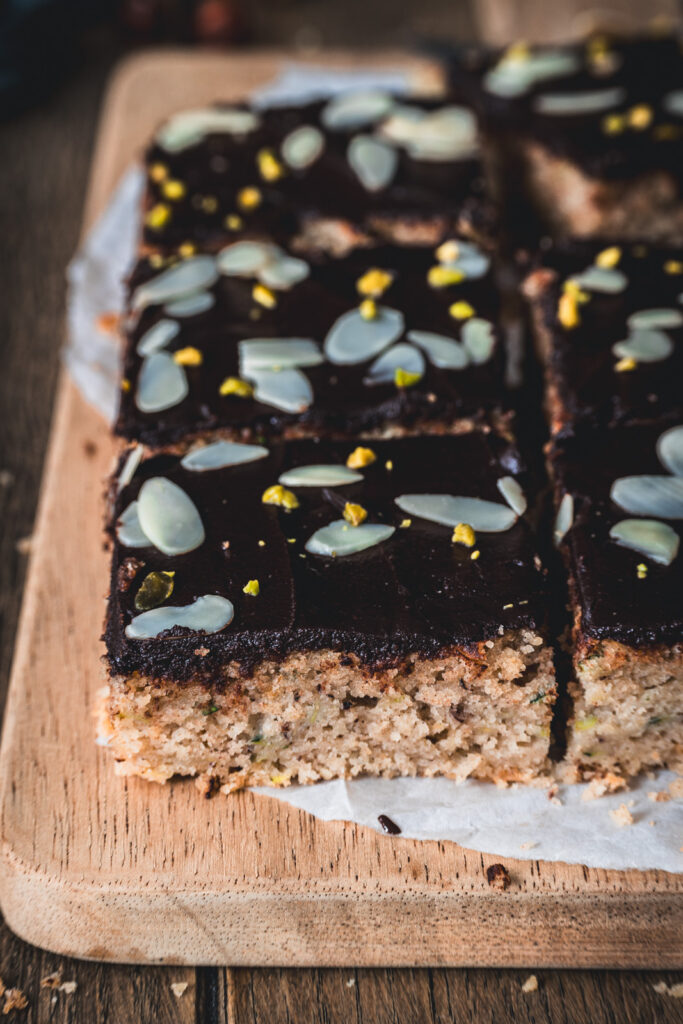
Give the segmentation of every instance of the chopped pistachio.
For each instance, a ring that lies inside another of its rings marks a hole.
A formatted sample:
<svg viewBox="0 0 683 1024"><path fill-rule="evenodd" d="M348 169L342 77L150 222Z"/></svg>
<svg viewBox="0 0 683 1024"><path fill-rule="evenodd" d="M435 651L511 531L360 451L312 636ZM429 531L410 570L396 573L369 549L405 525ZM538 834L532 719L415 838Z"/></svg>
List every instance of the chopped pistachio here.
<svg viewBox="0 0 683 1024"><path fill-rule="evenodd" d="M186 185L182 181L175 179L166 179L162 185L161 190L164 197L172 201L177 201L181 199L186 195L187 191Z"/></svg>
<svg viewBox="0 0 683 1024"><path fill-rule="evenodd" d="M447 240L438 247L435 252L436 259L441 263L446 263L455 262L458 258L460 254L460 248L458 244L455 240Z"/></svg>
<svg viewBox="0 0 683 1024"><path fill-rule="evenodd" d="M277 304L277 298L274 292L269 288L257 282L252 289L252 298L260 305L269 309L275 308Z"/></svg>
<svg viewBox="0 0 683 1024"><path fill-rule="evenodd" d="M299 507L299 502L295 494L280 484L269 486L263 493L262 500L263 504L269 504L278 506L288 510L292 510Z"/></svg>
<svg viewBox="0 0 683 1024"><path fill-rule="evenodd" d="M239 191L237 195L237 203L240 208L244 210L251 210L255 209L261 204L262 198L260 190L254 186L247 186Z"/></svg>
<svg viewBox="0 0 683 1024"><path fill-rule="evenodd" d="M171 216L171 208L166 204L158 203L149 210L145 218L145 224L153 230L159 230L167 223Z"/></svg>
<svg viewBox="0 0 683 1024"><path fill-rule="evenodd" d="M203 361L203 355L200 350L193 346L188 346L173 352L173 358L175 363L181 366L200 366Z"/></svg>
<svg viewBox="0 0 683 1024"><path fill-rule="evenodd" d="M287 538L287 543L292 544L296 543L296 538Z"/></svg>
<svg viewBox="0 0 683 1024"><path fill-rule="evenodd" d="M149 171L149 176L152 181L159 183L163 181L168 176L169 170L167 166L162 163L155 163L150 166Z"/></svg>
<svg viewBox="0 0 683 1024"><path fill-rule="evenodd" d="M621 258L622 252L620 247L616 246L612 246L599 252L595 258L595 264L600 267L610 269L616 267Z"/></svg>
<svg viewBox="0 0 683 1024"><path fill-rule="evenodd" d="M605 116L602 121L602 128L604 133L608 135L614 135L622 133L626 127L626 118L621 114L612 113Z"/></svg>
<svg viewBox="0 0 683 1024"><path fill-rule="evenodd" d="M393 461L388 459L385 463L385 469L389 472L393 470Z"/></svg>
<svg viewBox="0 0 683 1024"><path fill-rule="evenodd" d="M401 527L400 528L404 529L410 527L413 521L409 518L404 518L399 525Z"/></svg>
<svg viewBox="0 0 683 1024"><path fill-rule="evenodd" d="M471 560L475 560L475 561L479 559L481 553L479 549L475 549L477 550L472 551L470 555Z"/></svg>
<svg viewBox="0 0 683 1024"><path fill-rule="evenodd" d="M637 368L637 361L632 357L624 357L615 364L615 372L627 372L632 371Z"/></svg>
<svg viewBox="0 0 683 1024"><path fill-rule="evenodd" d="M540 702L544 700L545 695L545 691L541 691L529 701L529 704L535 704Z"/></svg>
<svg viewBox="0 0 683 1024"><path fill-rule="evenodd" d="M264 540L260 539L258 541L258 546L260 547L264 547L266 546L266 542Z"/></svg>
<svg viewBox="0 0 683 1024"><path fill-rule="evenodd" d="M637 579L645 579L648 574L648 566L644 563L639 563L636 568Z"/></svg>
<svg viewBox="0 0 683 1024"><path fill-rule="evenodd" d="M417 372L410 372L405 370L400 367L397 367L394 373L394 382L396 387L402 389L411 387L415 384L422 378L422 374Z"/></svg>
<svg viewBox="0 0 683 1024"><path fill-rule="evenodd" d="M131 389L131 381L127 378L122 378L120 384L121 391L125 393L129 392Z"/></svg>
<svg viewBox="0 0 683 1024"><path fill-rule="evenodd" d="M258 579L249 580L243 588L243 593L250 596L258 596L260 592L260 587Z"/></svg>
<svg viewBox="0 0 683 1024"><path fill-rule="evenodd" d="M343 518L354 527L360 525L366 519L368 514L366 509L359 504L348 502L346 501L343 512Z"/></svg>
<svg viewBox="0 0 683 1024"><path fill-rule="evenodd" d="M200 205L203 212L210 214L215 213L218 208L218 201L216 197L211 195L202 196Z"/></svg>
<svg viewBox="0 0 683 1024"><path fill-rule="evenodd" d="M572 329L578 326L581 322L578 308L578 301L574 292L569 291L565 291L560 298L558 306L558 319L563 326L568 329Z"/></svg>
<svg viewBox="0 0 683 1024"><path fill-rule="evenodd" d="M192 242L187 241L178 246L178 254L183 258L188 258L196 254L197 250L196 245Z"/></svg>
<svg viewBox="0 0 683 1024"><path fill-rule="evenodd" d="M260 175L266 181L273 182L284 176L284 168L271 149L266 148L259 151L257 155L257 162Z"/></svg>
<svg viewBox="0 0 683 1024"><path fill-rule="evenodd" d="M210 716L218 711L218 707L212 702L208 707L201 710L201 714L206 717Z"/></svg>
<svg viewBox="0 0 683 1024"><path fill-rule="evenodd" d="M514 603L510 602L512 603L507 603L503 605L503 610L508 610L514 607Z"/></svg>
<svg viewBox="0 0 683 1024"><path fill-rule="evenodd" d="M165 260L164 255L157 253L153 253L149 255L148 260L149 263L152 268L157 269L164 266Z"/></svg>
<svg viewBox="0 0 683 1024"><path fill-rule="evenodd" d="M667 274L676 275L683 273L683 262L676 260L669 260L664 263L663 269Z"/></svg>
<svg viewBox="0 0 683 1024"><path fill-rule="evenodd" d="M653 119L653 108L646 104L637 104L628 111L627 116L628 123L630 127L636 130L643 130L650 126Z"/></svg>
<svg viewBox="0 0 683 1024"><path fill-rule="evenodd" d="M583 719L580 719L576 721L574 726L577 731L587 731L593 728L598 724L598 718L594 715L590 715Z"/></svg>
<svg viewBox="0 0 683 1024"><path fill-rule="evenodd" d="M134 603L136 610L143 612L154 608L160 605L171 596L174 588L175 571L161 572L152 571L148 574L143 581L135 597Z"/></svg>
<svg viewBox="0 0 683 1024"><path fill-rule="evenodd" d="M443 288L451 285L460 283L465 279L465 275L462 270L456 268L440 265L435 265L428 270L427 279L429 285L434 288Z"/></svg>
<svg viewBox="0 0 683 1024"><path fill-rule="evenodd" d="M452 538L452 543L459 543L464 545L469 548L473 547L476 541L476 535L474 530L470 524L464 523L459 523L455 526Z"/></svg>
<svg viewBox="0 0 683 1024"><path fill-rule="evenodd" d="M359 311L362 318L366 320L372 320L376 318L377 314L377 306L375 300L368 298L362 301L359 306Z"/></svg>
<svg viewBox="0 0 683 1024"><path fill-rule="evenodd" d="M465 320L475 315L475 311L471 304L463 300L461 300L452 304L449 308L450 315L455 319L460 320Z"/></svg>
<svg viewBox="0 0 683 1024"><path fill-rule="evenodd" d="M243 219L236 214L228 214L224 219L224 224L226 228L232 231L239 231L243 226Z"/></svg>
<svg viewBox="0 0 683 1024"><path fill-rule="evenodd" d="M219 394L222 396L232 395L243 398L251 398L254 392L251 384L235 376L229 376L223 380L219 388Z"/></svg>
<svg viewBox="0 0 683 1024"><path fill-rule="evenodd" d="M670 141L679 138L680 134L680 127L676 125L667 123L654 126L652 133L653 137L656 141Z"/></svg>
<svg viewBox="0 0 683 1024"><path fill-rule="evenodd" d="M357 280L356 285L358 293L364 296L377 299L382 296L387 289L391 286L393 279L393 274L378 268L372 268L367 271Z"/></svg>
<svg viewBox="0 0 683 1024"><path fill-rule="evenodd" d="M376 455L372 449L366 447L358 446L351 452L346 461L346 466L353 469L362 468L373 463L376 459Z"/></svg>

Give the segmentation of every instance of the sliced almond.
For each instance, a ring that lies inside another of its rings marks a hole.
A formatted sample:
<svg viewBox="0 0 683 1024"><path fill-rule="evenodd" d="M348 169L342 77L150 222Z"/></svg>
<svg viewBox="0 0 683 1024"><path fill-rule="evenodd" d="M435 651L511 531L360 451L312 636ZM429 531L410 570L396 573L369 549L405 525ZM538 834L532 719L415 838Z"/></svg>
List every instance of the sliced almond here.
<svg viewBox="0 0 683 1024"><path fill-rule="evenodd" d="M205 532L200 515L192 499L175 483L164 477L153 477L144 482L138 495L137 510L141 528L152 544L166 555L180 555L196 549L204 542Z"/></svg>
<svg viewBox="0 0 683 1024"><path fill-rule="evenodd" d="M350 92L345 92L338 96L331 99L323 109L321 116L321 122L327 129L349 131L377 123L391 112L395 102L391 95L381 90L358 90Z"/></svg>
<svg viewBox="0 0 683 1024"><path fill-rule="evenodd" d="M136 406L142 413L155 413L174 407L186 398L189 390L185 369L176 363L171 355L163 350L154 353L143 361L138 378L135 399Z"/></svg>
<svg viewBox="0 0 683 1024"><path fill-rule="evenodd" d="M438 368L452 370L462 370L469 364L469 357L467 351L462 343L446 336L431 332L415 330L407 333L408 339L425 351L431 363Z"/></svg>
<svg viewBox="0 0 683 1024"><path fill-rule="evenodd" d="M619 544L646 556L659 564L668 565L675 559L678 553L680 541L678 533L666 523L651 519L625 519L615 524L610 530L610 537Z"/></svg>
<svg viewBox="0 0 683 1024"><path fill-rule="evenodd" d="M558 548L573 525L574 513L574 500L572 494L566 493L561 500L556 514L553 533L554 545Z"/></svg>
<svg viewBox="0 0 683 1024"><path fill-rule="evenodd" d="M619 478L611 485L610 498L621 508L635 515L650 516L666 519L683 519L683 477L656 475L641 475Z"/></svg>
<svg viewBox="0 0 683 1024"><path fill-rule="evenodd" d="M365 523L355 527L351 525L344 519L339 519L318 530L310 537L305 546L306 550L311 553L331 557L342 557L360 552L383 542L391 537L395 531L395 527L379 524L369 524Z"/></svg>
<svg viewBox="0 0 683 1024"><path fill-rule="evenodd" d="M683 426L676 426L664 432L657 441L657 454L660 461L665 468L676 477L683 477Z"/></svg>
<svg viewBox="0 0 683 1024"><path fill-rule="evenodd" d="M394 383L396 375L396 371L400 369L410 374L424 375L425 361L421 352L412 345L405 343L399 343L389 348L372 363L364 379L364 384L372 386L381 384Z"/></svg>
<svg viewBox="0 0 683 1024"><path fill-rule="evenodd" d="M496 342L494 327L490 321L479 317L471 317L463 325L461 333L462 341L472 362L476 365L484 364L492 357Z"/></svg>
<svg viewBox="0 0 683 1024"><path fill-rule="evenodd" d="M156 140L162 148L169 152L179 152L202 141L208 134L226 134L245 135L256 129L260 123L260 117L253 111L241 109L213 107L208 107L183 111L170 118L157 133Z"/></svg>
<svg viewBox="0 0 683 1024"><path fill-rule="evenodd" d="M132 501L119 517L116 532L119 542L126 547L133 548L151 547L151 542L142 529L139 521L137 501Z"/></svg>
<svg viewBox="0 0 683 1024"><path fill-rule="evenodd" d="M497 480L497 485L498 489L511 509L520 517L527 511L527 501L524 492L519 483L513 476L505 476Z"/></svg>
<svg viewBox="0 0 683 1024"><path fill-rule="evenodd" d="M538 114L552 116L570 116L591 114L612 109L620 105L627 95L622 87L611 87L597 90L582 90L573 92L551 93L541 94L534 99L534 108Z"/></svg>
<svg viewBox="0 0 683 1024"><path fill-rule="evenodd" d="M453 528L460 524L469 524L476 532L503 532L511 528L517 520L517 516L509 506L482 499L444 494L406 494L396 498L395 503L405 513Z"/></svg>
<svg viewBox="0 0 683 1024"><path fill-rule="evenodd" d="M316 465L300 466L287 471L280 475L278 482L288 487L332 487L349 485L363 480L362 474L355 472L342 464L324 465Z"/></svg>
<svg viewBox="0 0 683 1024"><path fill-rule="evenodd" d="M157 322L142 335L137 344L136 349L137 354L144 357L148 356L162 349L179 334L181 327L176 321L169 319L162 319Z"/></svg>
<svg viewBox="0 0 683 1024"><path fill-rule="evenodd" d="M615 343L612 347L613 354L619 358L631 358L639 362L648 363L661 361L668 358L672 354L674 347L673 343L669 336L660 330L636 328L631 333L627 339Z"/></svg>
<svg viewBox="0 0 683 1024"><path fill-rule="evenodd" d="M211 287L219 277L214 256L202 255L189 258L167 269L136 288L132 298L132 309L138 311L150 305L161 304L183 298Z"/></svg>
<svg viewBox="0 0 683 1024"><path fill-rule="evenodd" d="M313 164L323 152L325 145L325 139L323 134L317 127L305 125L295 129L284 138L281 147L282 158L293 170L302 170Z"/></svg>
<svg viewBox="0 0 683 1024"><path fill-rule="evenodd" d="M271 339L248 339L239 342L238 347L241 373L247 377L253 370L314 366L325 362L317 342L309 339L289 338L273 338Z"/></svg>
<svg viewBox="0 0 683 1024"><path fill-rule="evenodd" d="M190 605L182 606L165 606L153 609L134 617L124 631L129 639L151 639L170 629L181 627L206 634L212 634L224 629L234 618L234 606L229 600L218 595L209 594L198 598Z"/></svg>
<svg viewBox="0 0 683 1024"><path fill-rule="evenodd" d="M269 453L268 449L259 445L246 444L223 440L219 440L208 444L199 446L189 451L181 460L181 465L184 469L194 472L202 472L216 470L251 462L267 457Z"/></svg>
<svg viewBox="0 0 683 1024"><path fill-rule="evenodd" d="M289 413L301 413L310 407L313 401L313 390L309 380L300 370L291 368L279 370L261 369L250 370L248 378L254 387L254 397L257 401Z"/></svg>
<svg viewBox="0 0 683 1024"><path fill-rule="evenodd" d="M404 329L404 318L401 312L378 304L375 317L367 319L355 308L344 314L333 325L324 342L324 352L330 362L339 365L357 364L372 359L400 336Z"/></svg>
<svg viewBox="0 0 683 1024"><path fill-rule="evenodd" d="M169 316L182 318L198 315L211 309L215 304L215 296L210 291L201 291L166 304L163 308L165 313Z"/></svg>
<svg viewBox="0 0 683 1024"><path fill-rule="evenodd" d="M370 192L377 192L387 187L393 180L398 167L398 156L396 150L387 144L367 135L357 135L351 140L347 152L348 163L365 189Z"/></svg>

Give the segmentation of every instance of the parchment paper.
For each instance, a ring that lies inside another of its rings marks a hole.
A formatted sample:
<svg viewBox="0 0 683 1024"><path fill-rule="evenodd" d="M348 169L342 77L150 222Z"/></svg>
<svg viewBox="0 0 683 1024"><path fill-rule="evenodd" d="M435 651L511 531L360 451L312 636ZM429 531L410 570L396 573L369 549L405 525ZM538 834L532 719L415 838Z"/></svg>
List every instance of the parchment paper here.
<svg viewBox="0 0 683 1024"><path fill-rule="evenodd" d="M532 787L497 788L494 784L469 780L459 783L444 779L359 779L277 789L259 787L256 792L286 801L325 820L344 819L379 829L378 815L388 815L401 829L403 836L419 839L452 840L468 848L509 858L555 860L606 868L656 868L671 871L683 871L683 800L652 802L647 793L666 790L675 775L661 772L634 782L630 790L589 801L583 800L586 785L559 785L552 801L547 789ZM126 172L105 211L68 269L68 340L63 359L85 397L111 422L116 412L119 352L111 336L97 329L99 315L122 310L124 296L122 282L133 261L139 229L139 202L144 178L137 165ZM354 87L380 86L399 92L408 86L403 72L338 72L293 66L286 67L277 80L257 92L254 100L264 105L297 101ZM634 823L620 827L609 813L625 803Z"/></svg>

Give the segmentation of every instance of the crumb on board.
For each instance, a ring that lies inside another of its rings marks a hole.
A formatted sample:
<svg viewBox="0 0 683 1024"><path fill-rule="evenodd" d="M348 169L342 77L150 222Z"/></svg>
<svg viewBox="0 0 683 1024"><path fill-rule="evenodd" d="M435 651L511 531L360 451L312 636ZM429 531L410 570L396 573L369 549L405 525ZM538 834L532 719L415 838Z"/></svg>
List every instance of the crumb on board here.
<svg viewBox="0 0 683 1024"><path fill-rule="evenodd" d="M630 826L634 823L634 819L629 809L625 803L621 803L617 809L611 810L609 812L611 818L618 827Z"/></svg>
<svg viewBox="0 0 683 1024"><path fill-rule="evenodd" d="M607 773L603 776L592 780L582 795L582 801L588 801L600 798L606 794L615 792L626 788L626 780L621 776L611 773Z"/></svg>
<svg viewBox="0 0 683 1024"><path fill-rule="evenodd" d="M529 993L534 992L538 990L538 980L536 975L532 973L526 980L523 984L521 989L523 993Z"/></svg>
<svg viewBox="0 0 683 1024"><path fill-rule="evenodd" d="M23 555L27 555L30 553L33 541L32 535L29 535L17 540L15 546L17 553Z"/></svg>
<svg viewBox="0 0 683 1024"><path fill-rule="evenodd" d="M356 981L355 977L352 977L347 980L346 985L347 988L351 988L355 986Z"/></svg>
<svg viewBox="0 0 683 1024"><path fill-rule="evenodd" d="M669 986L666 982L662 981L653 985L653 988L656 993L670 996L674 998L683 998L683 983L679 983Z"/></svg>
<svg viewBox="0 0 683 1024"><path fill-rule="evenodd" d="M170 985L171 989L175 997L179 999L183 996L188 987L189 982L177 982Z"/></svg>
<svg viewBox="0 0 683 1024"><path fill-rule="evenodd" d="M533 848L538 845L536 841L532 841L530 840L520 844L520 850L528 850Z"/></svg>
<svg viewBox="0 0 683 1024"><path fill-rule="evenodd" d="M489 866L486 871L486 877L489 886L499 891L504 891L508 889L511 883L511 879L509 873L503 864L497 863Z"/></svg>
<svg viewBox="0 0 683 1024"><path fill-rule="evenodd" d="M41 989L47 988L48 989L53 989L58 988L61 983L61 971L56 971L43 977L40 981L40 985Z"/></svg>
<svg viewBox="0 0 683 1024"><path fill-rule="evenodd" d="M23 1010L28 1007L28 999L22 990L18 988L4 988L4 1004L2 1010L3 1015L9 1015L10 1012Z"/></svg>
<svg viewBox="0 0 683 1024"><path fill-rule="evenodd" d="M77 988L77 984L75 980L71 980L63 982L59 986L59 991L69 995L74 993Z"/></svg>
<svg viewBox="0 0 683 1024"><path fill-rule="evenodd" d="M653 802L667 802L671 799L671 795L667 792L662 790L663 791L651 791L647 793L647 798Z"/></svg>

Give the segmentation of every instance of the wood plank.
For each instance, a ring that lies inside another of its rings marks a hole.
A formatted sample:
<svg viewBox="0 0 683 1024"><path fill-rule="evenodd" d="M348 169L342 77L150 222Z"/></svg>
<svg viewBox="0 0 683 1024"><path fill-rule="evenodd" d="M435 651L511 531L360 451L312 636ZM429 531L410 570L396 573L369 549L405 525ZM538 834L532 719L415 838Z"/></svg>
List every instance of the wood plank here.
<svg viewBox="0 0 683 1024"><path fill-rule="evenodd" d="M545 43L561 43L571 39L581 38L590 31L607 30L631 32L646 29L657 19L671 26L680 23L680 12L677 0L652 0L647 4L636 4L631 0L610 0L609 5L599 6L592 0L563 0L559 3L549 3L545 0L518 0L514 4L507 0L473 0L474 17L478 38L492 45L503 46L520 39Z"/></svg>
<svg viewBox="0 0 683 1024"><path fill-rule="evenodd" d="M61 383L18 639L2 754L0 897L8 922L18 933L40 945L77 956L130 962L341 965L423 964L675 966L682 960L683 880L661 872L609 872L535 862L509 862L514 884L505 895L490 892L484 870L494 860L449 844L393 839L344 823L324 824L288 806L246 793L208 801L199 800L191 782L160 788L135 780L116 779L105 751L95 748L89 710L101 681L99 636L104 605L107 560L99 530L102 482L112 462L113 446L105 426L65 377ZM101 210L117 178L159 119L180 105L239 95L272 75L279 61L272 53L230 57L172 53L134 57L117 75L105 106L87 208L86 224Z"/></svg>

